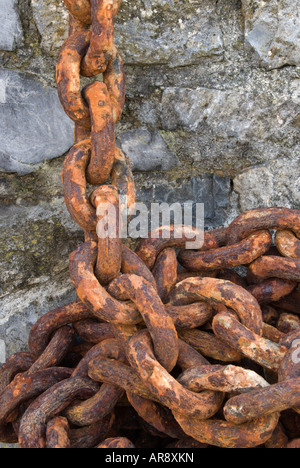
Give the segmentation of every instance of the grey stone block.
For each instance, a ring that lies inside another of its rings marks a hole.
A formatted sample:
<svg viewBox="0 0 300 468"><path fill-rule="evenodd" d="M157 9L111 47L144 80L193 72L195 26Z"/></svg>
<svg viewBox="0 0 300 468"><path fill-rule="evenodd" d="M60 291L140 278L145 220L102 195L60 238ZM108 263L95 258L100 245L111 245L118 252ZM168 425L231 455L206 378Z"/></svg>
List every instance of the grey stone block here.
<svg viewBox="0 0 300 468"><path fill-rule="evenodd" d="M18 0L0 0L0 22L1 26L0 31L0 50L10 51L14 50L17 45L19 45L22 40L23 35L18 13L17 8Z"/></svg>
<svg viewBox="0 0 300 468"><path fill-rule="evenodd" d="M219 61L223 54L223 35L217 19L215 5L206 0L202 1L198 9L189 2L181 2L177 5L172 1L157 0L152 2L136 0L133 5L129 2L125 4L116 20L115 33L115 41L118 48L121 52L125 62L131 64L166 64L170 67L179 67L202 62L203 57L209 57L213 60Z"/></svg>
<svg viewBox="0 0 300 468"><path fill-rule="evenodd" d="M68 23L69 13L65 5L63 0L31 0L32 11L36 26L41 36L41 47L46 53L52 56L57 56L62 45L68 34Z"/></svg>
<svg viewBox="0 0 300 468"><path fill-rule="evenodd" d="M300 79L289 80L286 87L273 91L254 88L250 90L245 88L231 89L213 89L198 87L194 89L186 88L166 88L163 93L162 100L162 126L167 135L172 136L172 148L180 158L187 155L201 166L202 171L227 173L235 174L246 167L276 159L284 155L293 158L298 153L299 135L299 129L298 124Z"/></svg>
<svg viewBox="0 0 300 468"><path fill-rule="evenodd" d="M174 203L180 203L183 208L183 203L192 202L195 208L196 203L204 204L205 226L222 226L225 222L229 207L230 201L231 185L229 177L218 177L212 174L205 174L187 179L179 178L176 182L170 183L161 179L154 184L146 184L142 187L138 187L137 194L137 200L142 202L149 206L152 203L167 203L171 205ZM192 214L195 215L195 209Z"/></svg>
<svg viewBox="0 0 300 468"><path fill-rule="evenodd" d="M130 157L132 165L132 170L137 171L170 170L178 164L178 160L175 154L170 150L162 136L158 131L152 132L146 129L135 129L137 130L132 130L121 133L119 137L121 149Z"/></svg>
<svg viewBox="0 0 300 468"><path fill-rule="evenodd" d="M264 165L250 168L244 171L234 179L234 190L238 193L240 208L243 211L261 207L278 206L285 206L294 209L300 209L300 158L299 154L295 159L281 158Z"/></svg>
<svg viewBox="0 0 300 468"><path fill-rule="evenodd" d="M17 172L20 176L34 171L45 161L63 155L72 145L74 140L73 135L74 125L64 112L59 101L56 89L44 87L40 82L26 74L2 69L0 73L0 171Z"/></svg>
<svg viewBox="0 0 300 468"><path fill-rule="evenodd" d="M276 0L270 0L266 2L262 0L242 0L243 7L245 18L245 41L247 45L254 53L254 55L261 65L270 69L275 68L279 68L285 65L294 65L299 66L300 62L300 0L284 0L279 2Z"/></svg>

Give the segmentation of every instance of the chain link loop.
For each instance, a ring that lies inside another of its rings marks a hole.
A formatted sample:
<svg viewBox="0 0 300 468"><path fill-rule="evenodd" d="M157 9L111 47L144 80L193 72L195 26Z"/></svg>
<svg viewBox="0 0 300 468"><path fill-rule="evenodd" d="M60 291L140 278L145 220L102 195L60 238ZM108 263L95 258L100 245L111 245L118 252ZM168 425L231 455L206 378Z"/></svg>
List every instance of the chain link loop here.
<svg viewBox="0 0 300 468"><path fill-rule="evenodd" d="M240 215L227 227L204 233L204 244L200 250L186 250L184 245L203 234L201 230L180 225L163 226L153 231L132 251L121 240L123 212L130 216L134 213L136 191L129 158L116 145L114 126L121 116L125 99L125 80L122 59L114 44L114 21L122 0L63 0L70 13L68 38L62 46L57 65L57 89L62 106L75 125L74 144L66 157L61 175L65 203L72 218L84 231L85 240L70 256L70 275L78 297L77 301L44 314L31 329L28 342L29 351L12 355L0 370L0 441L8 443L19 442L20 448L139 448L139 437L132 441L125 437L127 424L147 434L150 446L152 438L160 438L162 446L171 448L206 447L246 448L264 446L268 448L299 447L300 432L288 433L287 409L300 420L300 354L296 345L300 347L299 295L300 269L300 211L281 207L255 209ZM94 80L82 90L80 76L90 77ZM242 276L233 269L242 266L247 269L247 276ZM273 245L271 230L276 231ZM117 215L110 217L110 208ZM89 195L89 185L94 187Z"/></svg>

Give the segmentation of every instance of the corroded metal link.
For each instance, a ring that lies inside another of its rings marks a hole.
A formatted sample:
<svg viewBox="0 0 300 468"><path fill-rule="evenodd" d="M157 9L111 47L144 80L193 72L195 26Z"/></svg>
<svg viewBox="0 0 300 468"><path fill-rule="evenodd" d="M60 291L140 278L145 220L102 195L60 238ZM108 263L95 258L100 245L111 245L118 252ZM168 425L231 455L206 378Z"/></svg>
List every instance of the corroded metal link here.
<svg viewBox="0 0 300 468"><path fill-rule="evenodd" d="M78 247L70 256L70 274L78 296L83 303L88 307L97 318L112 323L124 323L133 324L142 322L142 318L135 306L130 303L117 301L101 286L94 273L94 267L96 263L98 247L96 242L85 242Z"/></svg>
<svg viewBox="0 0 300 468"><path fill-rule="evenodd" d="M285 448L300 448L300 438L296 439L295 439L288 443Z"/></svg>
<svg viewBox="0 0 300 468"><path fill-rule="evenodd" d="M300 259L290 258L285 258L274 256L262 256L256 260L249 266L248 273L248 282L256 283L264 279L274 277L300 282Z"/></svg>
<svg viewBox="0 0 300 468"><path fill-rule="evenodd" d="M280 365L278 373L278 381L281 382L290 381L290 379L295 379L300 378L300 370L299 353L295 350L294 343L299 343L299 341L294 340L291 347L289 348ZM300 414L300 405L297 404L297 407L292 407L296 412ZM298 328L299 335L300 337L300 331Z"/></svg>
<svg viewBox="0 0 300 468"><path fill-rule="evenodd" d="M246 279L234 270L232 269L227 268L220 270L216 271L216 275L215 277L229 281L242 287L245 289L247 289L248 284Z"/></svg>
<svg viewBox="0 0 300 468"><path fill-rule="evenodd" d="M29 375L33 374L40 370L51 367L58 366L67 354L74 341L75 337L75 332L71 327L67 326L63 326L56 331L48 345L43 352L28 370L27 373Z"/></svg>
<svg viewBox="0 0 300 468"><path fill-rule="evenodd" d="M165 304L165 310L172 319L176 328L178 329L187 328L192 328L203 325L205 323L212 317L212 308L210 304L206 303L199 303L201 302L182 306L173 306L169 304ZM134 274L142 277L152 285L157 290L157 283L152 273L136 253L124 245L122 247L122 265L121 269L123 274Z"/></svg>
<svg viewBox="0 0 300 468"><path fill-rule="evenodd" d="M91 35L91 31L83 31L72 34L63 44L59 57L56 69L56 79L59 98L63 108L67 115L76 123L83 127L90 129L91 127L91 118L88 106L81 93L80 66L82 60L88 48Z"/></svg>
<svg viewBox="0 0 300 468"><path fill-rule="evenodd" d="M259 257L267 252L272 244L272 238L269 231L260 231L253 234L237 243L215 249L202 252L185 250L180 252L178 258L181 265L190 270L199 270L203 269L212 270L224 268L230 268L242 265L247 265Z"/></svg>
<svg viewBox="0 0 300 468"><path fill-rule="evenodd" d="M114 338L108 339L103 342L99 343L91 348L85 355L78 365L76 367L72 374L73 377L77 377L79 376L84 378L88 376L88 372L89 362L93 359L97 357L101 357L105 356L111 359L117 359L123 362L125 359L125 355L122 349L118 344L117 340Z"/></svg>
<svg viewBox="0 0 300 468"><path fill-rule="evenodd" d="M100 357L90 360L88 367L89 367L88 374L90 378L96 381L115 385L121 387L127 392L139 395L140 397L154 401L159 403L160 401L158 397L152 393L145 383L141 379L135 370L127 364L123 363L99 356Z"/></svg>
<svg viewBox="0 0 300 468"><path fill-rule="evenodd" d="M74 377L62 381L54 385L37 398L28 408L22 418L19 430L19 442L20 448L45 448L46 443L45 438L45 421L55 415L66 407L76 398L86 398L91 396L96 393L98 389L98 385L89 379L85 379L78 377Z"/></svg>
<svg viewBox="0 0 300 468"><path fill-rule="evenodd" d="M279 317L279 313L277 309L274 307L270 305L264 305L262 306L261 307L262 311L263 321L266 325L267 324L275 326L277 322Z"/></svg>
<svg viewBox="0 0 300 468"><path fill-rule="evenodd" d="M263 330L263 337L267 339L276 343L279 343L281 339L284 335L281 331L274 327L266 323L264 323Z"/></svg>
<svg viewBox="0 0 300 468"><path fill-rule="evenodd" d="M146 420L153 425L159 430L170 435L172 437L178 437L181 431L178 427L170 413L154 403L160 402L169 408L178 407L182 408L187 402L186 400L189 395L191 399L191 405L196 404L195 412L200 412L199 408L201 405L201 413L203 417L208 413L216 410L216 406L220 405L221 396L216 399L211 392L205 392L198 396L184 389L168 374L164 374L163 368L161 368L162 374L159 380L157 372L155 374L158 379L157 384L152 384L156 377L150 378L151 384L161 388L153 391L149 388L149 381L142 382L134 370L126 365L120 363L112 362L102 358L99 358L89 363L89 374L93 379L101 381L110 382L121 385L126 389L129 400L134 401L134 405L139 413L144 415ZM184 343L180 342L180 355L177 363L184 369L194 365L205 364L206 360L201 355ZM163 396L163 386L171 387L176 393L169 393L169 399L167 396L168 391L165 387L166 396ZM159 365L155 359L151 351L147 359L154 360ZM166 375L168 375L168 385L166 382ZM139 398L132 396L137 394ZM151 350L151 344L149 340L149 345ZM204 408L207 403L208 407Z"/></svg>
<svg viewBox="0 0 300 468"><path fill-rule="evenodd" d="M71 423L80 426L86 426L97 422L105 417L112 412L119 399L121 398L124 392L122 388L109 384L103 384L98 392L89 399L80 403L75 402L75 404L70 405L65 412L66 416ZM87 353L73 372L72 377L80 377L84 378L88 377L88 370L89 362L99 356L106 357L110 359L116 359L122 362L125 360L125 356L115 339L109 339L95 346Z"/></svg>
<svg viewBox="0 0 300 468"><path fill-rule="evenodd" d="M297 237L300 237L300 210L294 210L282 207L275 207L273 208L261 208L247 211L234 219L227 229L226 236L227 244L230 245L235 243L248 236L255 231L263 229L289 229L293 231Z"/></svg>
<svg viewBox="0 0 300 468"><path fill-rule="evenodd" d="M90 0L64 0L64 2L70 13L81 22L88 26L91 25L92 21L91 14L91 5Z"/></svg>
<svg viewBox="0 0 300 468"><path fill-rule="evenodd" d="M285 312L281 313L279 318L277 322L277 329L283 333L285 334L288 333L293 330L296 329L300 328L300 317L294 314L284 313Z"/></svg>
<svg viewBox="0 0 300 468"><path fill-rule="evenodd" d="M225 362L229 362L240 361L242 357L241 353L239 352L230 345L230 343L226 343L213 334L201 330L195 329L186 329L184 330L179 330L178 333L180 338L206 357Z"/></svg>
<svg viewBox="0 0 300 468"><path fill-rule="evenodd" d="M119 274L121 269L122 245L120 234L121 227L119 222L120 218L119 213L119 196L116 188L109 185L105 185L95 190L91 196L91 203L96 207L97 221L98 249L98 254L95 271L96 276L101 284L105 285L111 282ZM101 230L98 229L100 225Z"/></svg>
<svg viewBox="0 0 300 468"><path fill-rule="evenodd" d="M51 369L44 369L32 375L26 375L18 374L13 380L5 389L1 394L0 407L0 440L5 443L5 439L3 436L6 432L7 421L11 413L24 402L38 396L57 383L70 377L71 373L71 369L59 368L53 368Z"/></svg>
<svg viewBox="0 0 300 468"><path fill-rule="evenodd" d="M243 424L237 425L226 421L214 419L203 421L197 418L188 418L183 413L174 413L175 418L181 426L186 434L189 435L200 442L219 447L226 448L251 448L263 444L270 438L279 420L279 413L274 413L251 421Z"/></svg>
<svg viewBox="0 0 300 468"><path fill-rule="evenodd" d="M70 324L75 321L91 318L93 314L79 299L67 305L57 308L43 315L33 326L29 334L28 345L30 350L35 357L40 356L48 345L52 333L60 327Z"/></svg>
<svg viewBox="0 0 300 468"><path fill-rule="evenodd" d="M77 292L78 296L94 316L101 320L112 323L135 324L142 322L142 317L136 307L130 302L117 301L101 286L94 273L94 267L97 257L97 244L94 242L86 242L78 247L76 251L71 254L70 259L70 275ZM211 307L203 304L197 306L196 304L189 307L175 307L170 304L165 305L166 310L174 320L178 327L183 328L188 327L191 322L196 326L205 323L211 315ZM184 313L189 310L189 316L184 316Z"/></svg>
<svg viewBox="0 0 300 468"><path fill-rule="evenodd" d="M145 264L136 253L123 244L122 247L122 262L121 269L123 274L134 274L142 277L152 285L156 290L157 288L155 279L152 273Z"/></svg>
<svg viewBox="0 0 300 468"><path fill-rule="evenodd" d="M63 108L66 113L75 123L84 128L91 129L92 123L88 104L85 101L81 92L80 67L83 58L88 48L90 42L91 32L83 30L72 34L65 42L61 50L58 61L56 75L58 94ZM121 115L124 104L125 91L124 78L124 70L118 53L114 50L113 61L109 66L103 76L103 82L107 89L110 98L112 118L114 123L118 121Z"/></svg>
<svg viewBox="0 0 300 468"><path fill-rule="evenodd" d="M180 339L178 340L179 348L179 354L177 364L180 367L182 371L189 369L195 366L199 366L208 365L209 361L191 346L185 342Z"/></svg>
<svg viewBox="0 0 300 468"><path fill-rule="evenodd" d="M119 196L119 201L120 205L119 207L121 214L125 213L126 216L131 216L135 207L136 191L133 174L130 165L130 161L128 156L116 146L115 151L114 164L110 176L111 180L111 184L118 190Z"/></svg>
<svg viewBox="0 0 300 468"><path fill-rule="evenodd" d="M275 243L279 252L286 257L296 258L300 258L300 239L296 237L292 231L288 230L277 230L275 237Z"/></svg>
<svg viewBox="0 0 300 468"><path fill-rule="evenodd" d="M244 368L231 365L226 366L216 365L210 365L206 366L196 366L187 370L178 377L178 381L186 387L195 392L199 392L205 390L219 391L228 393L232 392L245 393L257 388L263 388L269 386L268 382L255 372Z"/></svg>
<svg viewBox="0 0 300 468"><path fill-rule="evenodd" d="M74 135L74 144L80 143L82 141L86 140L90 140L91 134L91 130L92 129L83 127L76 123L75 122Z"/></svg>
<svg viewBox="0 0 300 468"><path fill-rule="evenodd" d="M294 379L286 380L265 388L254 390L246 394L242 394L229 399L224 407L224 415L227 421L237 424L242 424L252 419L258 418L266 415L270 415L296 406L300 406L300 378L296 378Z"/></svg>
<svg viewBox="0 0 300 468"><path fill-rule="evenodd" d="M51 448L62 449L71 448L70 437L70 428L67 419L61 416L58 416L48 421L46 429L46 448L50 449Z"/></svg>
<svg viewBox="0 0 300 468"><path fill-rule="evenodd" d="M223 400L223 394L217 392L205 391L198 394L189 391L176 381L156 359L154 355L151 340L147 331L141 331L133 336L128 344L127 353L127 357L130 363L138 373L142 380L150 390L159 400L163 405L169 407L172 411L177 411L187 414L191 417L196 417L200 419L207 419L213 416L221 407Z"/></svg>
<svg viewBox="0 0 300 468"><path fill-rule="evenodd" d="M225 229L217 230L204 233L200 230L192 227L188 227L180 225L172 225L170 226L163 226L150 232L148 238L142 240L136 250L136 252L141 259L145 262L149 269L152 269L159 253L164 249L168 247L185 247L186 242L193 242L197 238L204 236L204 243L201 250L208 250L219 247L225 240Z"/></svg>
<svg viewBox="0 0 300 468"><path fill-rule="evenodd" d="M71 429L70 436L71 448L95 448L102 440L106 438L115 420L114 413L108 415L100 421L96 423L81 428Z"/></svg>
<svg viewBox="0 0 300 468"><path fill-rule="evenodd" d="M69 37L77 32L80 32L89 30L89 26L82 22L76 18L70 13L69 16Z"/></svg>
<svg viewBox="0 0 300 468"><path fill-rule="evenodd" d="M252 360L258 363L262 366L275 371L278 371L279 366L286 352L286 348L270 341L258 335L238 321L234 316L234 314L228 312L217 314L213 320L213 329L215 334L226 343Z"/></svg>
<svg viewBox="0 0 300 468"><path fill-rule="evenodd" d="M198 327L208 322L211 318L213 314L212 306L208 303L202 302L192 304L180 306L173 306L169 304L164 304L166 311L173 321L175 326L177 330L184 329L188 329Z"/></svg>
<svg viewBox="0 0 300 468"><path fill-rule="evenodd" d="M120 362L109 360L99 355L98 357L90 361L88 365L89 369L88 374L94 380L102 382L114 383L116 385L122 386L128 393L132 393L138 395L143 398L158 402L159 401L156 396L152 394L133 369L127 365ZM208 365L209 363L206 359L193 348L181 340L178 340L179 350L180 350L177 363L182 370L185 370L197 365Z"/></svg>
<svg viewBox="0 0 300 468"><path fill-rule="evenodd" d="M159 254L157 258L154 266L152 272L154 277L156 281L158 293L162 301L164 302L172 288L177 282L177 256L174 248L166 248Z"/></svg>
<svg viewBox="0 0 300 468"><path fill-rule="evenodd" d="M96 359L90 361L88 375L94 380L102 382L112 383L125 389L127 393L137 395L144 399L156 402L160 400L153 394L150 391L133 369L127 365L120 362L110 360L99 355ZM210 363L194 349L187 344L180 340L179 341L179 347L180 351L177 364L184 370L196 365L206 365Z"/></svg>
<svg viewBox="0 0 300 468"><path fill-rule="evenodd" d="M90 161L91 145L91 139L81 141L72 147L65 159L63 170L61 175L62 179L64 194L64 199L68 210L72 217L80 227L86 231L96 231L97 220L95 208L92 205L87 194L86 170Z"/></svg>
<svg viewBox="0 0 300 468"><path fill-rule="evenodd" d="M120 55L117 49L113 46L111 53L111 59L109 62L106 70L103 74L103 81L107 87L110 96L112 108L113 121L115 123L120 119L123 109L125 102L125 86L124 69L122 60Z"/></svg>
<svg viewBox="0 0 300 468"><path fill-rule="evenodd" d="M135 445L128 439L124 437L121 437L117 438L109 438L103 441L97 448L112 449L122 449L135 448Z"/></svg>
<svg viewBox="0 0 300 468"><path fill-rule="evenodd" d="M297 287L293 289L289 295L285 295L285 297L281 298L276 301L274 301L273 306L293 313L300 314L300 289L298 285Z"/></svg>
<svg viewBox="0 0 300 468"><path fill-rule="evenodd" d="M97 224L96 210L90 201L87 191L87 184L86 171L88 167L92 145L89 138L78 143L72 147L65 159L63 170L61 175L62 179L64 194L64 200L69 212L78 225L87 232L91 231L95 232ZM133 176L128 163L128 157L117 148L115 148L114 159L114 164L111 171L111 177L112 185L118 190L120 202L120 209L126 213L127 209L129 212L133 209L135 202L135 189L133 180Z"/></svg>
<svg viewBox="0 0 300 468"><path fill-rule="evenodd" d="M77 334L80 338L86 342L96 344L101 342L107 339L114 338L113 330L111 325L107 323L103 323L91 319L82 320L77 322L73 322L73 326Z"/></svg>
<svg viewBox="0 0 300 468"><path fill-rule="evenodd" d="M278 371L278 380L279 382L283 382L283 381L300 377L300 364L296 358L295 360L295 349L292 345L292 347L290 347L285 355L282 360ZM299 331L299 337L300 335L300 329Z"/></svg>
<svg viewBox="0 0 300 468"><path fill-rule="evenodd" d="M88 182L93 185L99 185L105 183L109 177L114 163L115 147L115 140L114 125L112 113L112 108L108 91L106 85L97 81L83 89L83 95L88 105L91 118L91 156L89 164L86 171L86 177Z"/></svg>
<svg viewBox="0 0 300 468"><path fill-rule="evenodd" d="M288 349L290 349L296 343L298 343L297 339L298 340L300 340L300 329L297 329L292 331L287 334L283 335L281 339L280 340L280 344Z"/></svg>
<svg viewBox="0 0 300 468"><path fill-rule="evenodd" d="M277 278L269 278L271 279L266 279L257 284L250 285L246 288L249 293L254 296L260 305L265 304L270 304L274 302L279 301L289 295L297 287L297 283L293 281Z"/></svg>
<svg viewBox="0 0 300 468"><path fill-rule="evenodd" d="M63 0L69 11L69 37L63 44L56 69L58 94L63 108L75 124L74 145L67 155L61 175L65 202L70 215L83 230L85 241L70 256L70 275L79 300L50 312L39 319L30 332L28 343L30 352L13 355L0 369L0 442L19 443L20 448L133 448L140 446L141 438L130 437L137 429L149 434L149 442L168 448L205 447L244 448L263 446L267 448L299 447L300 379L299 355L300 327L299 314L300 250L300 211L286 208L264 208L251 210L237 217L228 227L207 232L183 225L163 226L149 233L148 238L141 241L135 252L122 244L123 230L135 210L136 190L129 157L116 147L114 125L121 117L125 100L124 65L114 42L114 20L122 0ZM103 77L82 89L80 75L94 77L101 73ZM90 185L98 186L89 196ZM273 246L271 232L277 230ZM243 266L240 274L232 268Z"/></svg>
<svg viewBox="0 0 300 468"><path fill-rule="evenodd" d="M203 301L211 301L220 303L234 310L238 315L242 323L259 335L262 335L262 313L258 303L254 297L241 287L228 281L212 278L191 278L181 282L174 287L169 296L169 303L176 305L184 304L198 300Z"/></svg>
<svg viewBox="0 0 300 468"><path fill-rule="evenodd" d="M17 374L26 371L31 367L35 360L35 358L33 354L29 352L20 352L15 354L14 354L8 358L6 362L1 366L0 371L0 394L10 383Z"/></svg>
<svg viewBox="0 0 300 468"><path fill-rule="evenodd" d="M171 411L167 408L150 400L147 400L135 394L127 392L127 396L128 400L138 414L141 418L160 432L169 436L170 437L177 439L183 438L185 435L183 431L179 425L175 420L173 416Z"/></svg>
<svg viewBox="0 0 300 468"><path fill-rule="evenodd" d="M185 269L179 269L181 270L177 271L177 281L178 283L184 280L184 279L196 277L217 277L217 271L203 271L205 270L199 271L189 271Z"/></svg>
<svg viewBox="0 0 300 468"><path fill-rule="evenodd" d="M273 432L272 435L269 440L265 442L265 448L286 448L286 446L288 442L288 438L284 431L284 429L281 423L279 422Z"/></svg>
<svg viewBox="0 0 300 468"><path fill-rule="evenodd" d="M120 300L130 300L134 302L142 315L153 341L155 353L158 360L167 370L171 371L177 362L178 354L178 339L176 330L172 320L165 310L164 306L154 288L142 278L136 275L122 275L117 278L109 285L108 290L112 295Z"/></svg>
<svg viewBox="0 0 300 468"><path fill-rule="evenodd" d="M107 67L108 62L111 58L111 51L113 47L114 19L122 0L90 0L91 5L92 32L90 45L82 64L82 68L81 72L83 76L94 76L105 71Z"/></svg>

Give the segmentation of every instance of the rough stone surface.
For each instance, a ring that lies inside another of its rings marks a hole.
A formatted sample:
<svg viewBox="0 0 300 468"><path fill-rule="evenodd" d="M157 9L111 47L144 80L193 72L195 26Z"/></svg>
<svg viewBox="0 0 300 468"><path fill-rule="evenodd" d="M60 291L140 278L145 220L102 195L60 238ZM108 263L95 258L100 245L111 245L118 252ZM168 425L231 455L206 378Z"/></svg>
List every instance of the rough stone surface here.
<svg viewBox="0 0 300 468"><path fill-rule="evenodd" d="M258 93L241 89L232 89L224 90L201 88L192 89L180 88L166 88L163 93L161 105L162 109L162 126L165 131L173 133L174 142L178 145L205 169L212 171L226 171L236 172L246 166L278 158L284 155L295 155L298 151L299 127L298 123L300 88L300 79L292 80L285 89L274 93ZM186 135L182 136L182 129L186 130Z"/></svg>
<svg viewBox="0 0 300 468"><path fill-rule="evenodd" d="M165 64L171 67L185 66L198 63L206 56L216 60L223 52L222 31L216 17L215 5L211 1L193 2L181 2L179 7L178 2L158 0L153 2L137 0L133 6L131 1L124 1L122 20L116 19L116 45L122 50L125 63L146 65ZM178 15L174 19L174 9L178 4Z"/></svg>
<svg viewBox="0 0 300 468"><path fill-rule="evenodd" d="M40 315L57 306L68 302L74 295L74 290L69 277L69 255L83 239L81 229L75 224L64 206L60 175L62 169L63 157L47 163L36 173L18 177L13 174L1 174L0 181L0 249L1 253L0 268L1 283L0 296L0 339L4 339L6 344L6 353L9 355L19 349L25 349L30 328Z"/></svg>
<svg viewBox="0 0 300 468"><path fill-rule="evenodd" d="M246 44L253 53L258 62L269 69L274 68L278 68L287 65L300 65L300 1L296 0L292 1L288 0L283 0L279 2L275 0L264 1L260 0L242 0L242 3L245 16L245 34Z"/></svg>
<svg viewBox="0 0 300 468"><path fill-rule="evenodd" d="M271 206L284 206L296 209L300 209L300 157L299 156L293 160L283 158L273 161L266 165L258 166L245 170L234 179L234 190L239 194L240 208L244 211L258 207Z"/></svg>
<svg viewBox="0 0 300 468"><path fill-rule="evenodd" d="M159 132L151 132L146 129L139 129L135 130L131 130L121 133L119 137L121 148L130 158L132 165L132 170L136 171L169 170L177 166L178 160L174 153L169 149L165 141Z"/></svg>
<svg viewBox="0 0 300 468"><path fill-rule="evenodd" d="M69 303L77 298L72 284L67 274L57 277L44 283L42 289L40 284L24 291L17 291L9 296L9 300L5 298L1 301L0 333L2 341L5 343L5 349L4 356L5 360L14 353L29 350L27 345L29 333L33 325L38 319L42 315L55 308Z"/></svg>
<svg viewBox="0 0 300 468"><path fill-rule="evenodd" d="M281 205L299 209L299 129L300 123L299 0L217 0L123 0L116 20L115 41L125 62L127 96L123 116L116 126L117 141L132 159L139 202L204 203L206 228L226 226L242 211L259 206ZM32 323L43 313L74 298L75 293L69 278L68 265L69 254L83 239L83 234L65 209L60 178L65 152L71 143L72 124L59 107L55 87L55 69L57 56L67 33L67 11L62 0L5 0L5 6L17 4L16 14L22 29L9 50L0 39L0 133L2 141L0 149L6 156L1 164L0 183L0 259L1 278L0 307L0 352L10 354L25 347ZM8 42L11 38L11 24L7 18L0 34ZM58 126L54 118L58 112Z"/></svg>
<svg viewBox="0 0 300 468"><path fill-rule="evenodd" d="M68 13L64 5L63 0L31 0L34 21L41 36L41 46L43 50L51 55L57 55L58 52L63 42L68 36Z"/></svg>
<svg viewBox="0 0 300 468"><path fill-rule="evenodd" d="M16 172L20 175L28 173L38 168L41 163L48 159L58 157L72 146L74 140L73 133L73 124L63 111L55 89L46 88L40 83L26 74L8 70L0 70L0 171Z"/></svg>
<svg viewBox="0 0 300 468"><path fill-rule="evenodd" d="M175 203L180 203L183 208L183 203L192 202L194 206L197 203L204 204L204 213L206 226L217 227L222 225L227 219L227 214L230 203L230 178L221 178L215 175L209 174L203 174L203 175L187 179L179 178L169 183L162 178L158 179L156 184L146 183L138 187L137 196L138 200L143 202L150 208L150 203L167 203L171 205Z"/></svg>
<svg viewBox="0 0 300 468"><path fill-rule="evenodd" d="M0 50L11 51L15 49L19 45L22 40L22 30L18 13L17 8L18 0L0 0L0 22L1 26L0 31Z"/></svg>

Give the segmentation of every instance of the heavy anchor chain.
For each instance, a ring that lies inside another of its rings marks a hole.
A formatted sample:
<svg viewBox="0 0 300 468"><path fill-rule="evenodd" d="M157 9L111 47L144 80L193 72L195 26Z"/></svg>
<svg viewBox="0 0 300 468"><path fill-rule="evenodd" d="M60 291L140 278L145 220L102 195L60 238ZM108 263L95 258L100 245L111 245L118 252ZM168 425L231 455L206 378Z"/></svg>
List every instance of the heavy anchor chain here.
<svg viewBox="0 0 300 468"><path fill-rule="evenodd" d="M134 252L121 241L122 216L109 217L109 206L118 214L132 214L135 206L135 186L128 156L116 146L114 126L121 116L125 98L125 84L123 62L113 40L114 20L122 0L63 0L70 13L69 36L62 47L57 66L57 87L62 106L75 125L75 142L65 159L62 177L65 202L71 216L84 231L85 241L70 255L70 275L78 297L73 303L49 312L40 318L30 331L27 351L12 355L0 369L0 441L7 443L19 443L20 448L204 448L211 447L242 448L258 447L275 448L299 448L300 428L300 286L300 211L286 208L262 208L243 213L227 227L204 233L204 246L197 250L185 250L185 243L198 234L194 227L185 227L183 236L177 235L182 226L163 226L141 241ZM82 91L80 75L95 79ZM107 235L99 237L97 228L103 221L107 228ZM242 277L234 268L241 266L248 271ZM270 231L275 231L275 245Z"/></svg>

